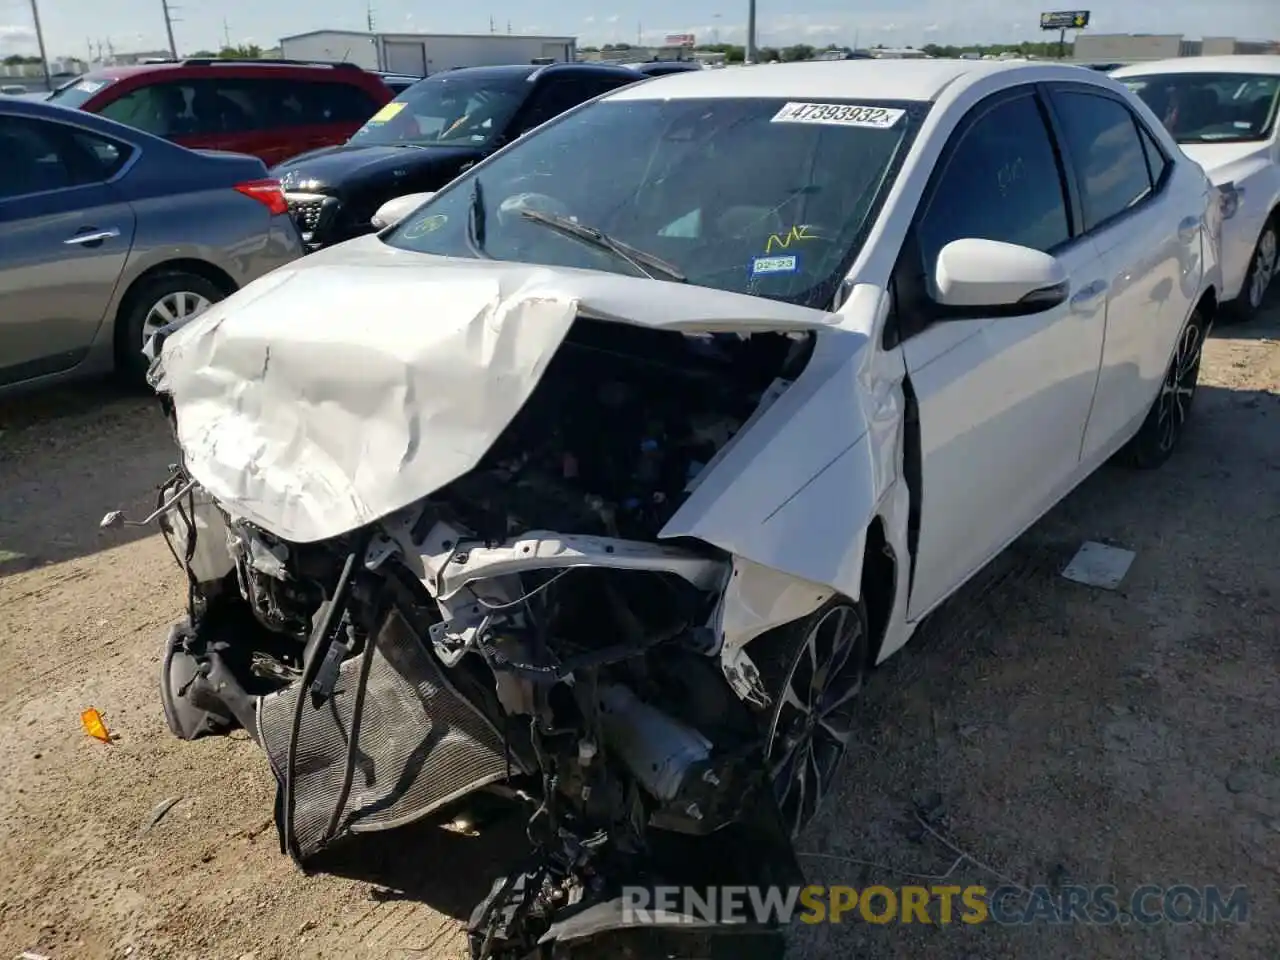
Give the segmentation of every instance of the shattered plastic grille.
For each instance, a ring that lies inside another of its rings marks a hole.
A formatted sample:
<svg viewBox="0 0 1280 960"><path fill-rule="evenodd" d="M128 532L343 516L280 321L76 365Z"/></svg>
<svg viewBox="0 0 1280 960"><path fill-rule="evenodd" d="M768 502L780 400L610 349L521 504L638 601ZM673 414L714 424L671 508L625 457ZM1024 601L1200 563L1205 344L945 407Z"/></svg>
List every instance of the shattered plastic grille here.
<svg viewBox="0 0 1280 960"><path fill-rule="evenodd" d="M287 199L290 212L299 229L305 233L313 233L320 224L328 197L288 195Z"/></svg>
<svg viewBox="0 0 1280 960"><path fill-rule="evenodd" d="M351 791L337 834L391 829L417 820L444 804L506 775L507 767L501 739L485 718L446 683L434 658L422 647L403 616L393 610L379 634L370 668ZM304 707L295 767L294 835L303 858L318 851L342 788L347 742L360 666L359 657L344 662L333 698L316 708L309 693ZM258 719L260 737L278 780L283 784L293 711L299 694L298 683L260 700Z"/></svg>

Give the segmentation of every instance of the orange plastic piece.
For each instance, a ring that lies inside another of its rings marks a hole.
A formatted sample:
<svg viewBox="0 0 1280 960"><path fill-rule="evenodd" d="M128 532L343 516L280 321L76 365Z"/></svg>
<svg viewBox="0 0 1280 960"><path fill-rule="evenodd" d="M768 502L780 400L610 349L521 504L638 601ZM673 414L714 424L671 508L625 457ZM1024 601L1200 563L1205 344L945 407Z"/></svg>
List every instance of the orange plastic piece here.
<svg viewBox="0 0 1280 960"><path fill-rule="evenodd" d="M111 737L98 710L90 708L82 712L81 719L85 732L90 736L104 743L110 743Z"/></svg>

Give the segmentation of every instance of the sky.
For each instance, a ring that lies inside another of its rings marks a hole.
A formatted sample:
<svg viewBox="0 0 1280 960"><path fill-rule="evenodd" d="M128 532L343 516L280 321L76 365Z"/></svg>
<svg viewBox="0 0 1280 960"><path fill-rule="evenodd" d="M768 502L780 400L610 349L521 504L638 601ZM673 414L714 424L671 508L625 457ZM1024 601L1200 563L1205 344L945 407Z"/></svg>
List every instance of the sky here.
<svg viewBox="0 0 1280 960"><path fill-rule="evenodd" d="M747 0L557 0L535 4L529 0L482 0L451 11L445 5L404 0L372 0L375 29L388 32L488 33L491 15L499 30L576 37L581 45L624 42L660 43L668 33L694 33L699 42L742 42L746 34ZM757 0L757 38L759 45L814 44L917 46L927 43L997 43L1049 37L1038 30L1039 12L1053 8L1044 0L866 0L855 5L843 0ZM174 0L175 33L180 53L244 43L272 46L283 36L319 29L365 29L366 0L287 0L267 5L258 0L222 0L218 5ZM1092 31L1103 33L1180 33L1189 38L1228 36L1251 39L1280 39L1280 0L1109 0L1092 8ZM89 44L110 41L117 53L167 48L161 0L38 0L49 57L86 56ZM36 52L30 0L0 0L0 55Z"/></svg>

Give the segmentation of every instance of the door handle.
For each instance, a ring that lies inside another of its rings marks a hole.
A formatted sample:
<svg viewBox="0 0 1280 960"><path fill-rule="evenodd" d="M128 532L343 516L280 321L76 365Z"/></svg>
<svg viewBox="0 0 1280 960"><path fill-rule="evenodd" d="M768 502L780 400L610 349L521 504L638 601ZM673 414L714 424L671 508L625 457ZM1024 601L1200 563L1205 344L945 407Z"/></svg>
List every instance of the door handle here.
<svg viewBox="0 0 1280 960"><path fill-rule="evenodd" d="M100 243L105 240L120 237L120 231L117 227L78 234L63 241L65 245L86 245Z"/></svg>
<svg viewBox="0 0 1280 960"><path fill-rule="evenodd" d="M1089 305L1106 291L1107 287L1106 281L1099 279L1083 287L1072 296L1070 302L1072 309L1083 309Z"/></svg>
<svg viewBox="0 0 1280 960"><path fill-rule="evenodd" d="M1200 228L1200 218L1193 216L1188 216L1179 223L1178 230L1178 238L1184 243L1189 243L1194 239Z"/></svg>

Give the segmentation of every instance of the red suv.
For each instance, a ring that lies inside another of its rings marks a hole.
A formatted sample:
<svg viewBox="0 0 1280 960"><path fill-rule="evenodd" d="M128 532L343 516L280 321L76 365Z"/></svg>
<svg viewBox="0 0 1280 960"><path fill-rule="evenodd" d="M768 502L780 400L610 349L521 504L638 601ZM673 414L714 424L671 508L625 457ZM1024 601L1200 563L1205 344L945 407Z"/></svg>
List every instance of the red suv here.
<svg viewBox="0 0 1280 960"><path fill-rule="evenodd" d="M393 95L378 76L353 64L332 64L277 60L248 61L242 60L189 59L124 67L107 67L84 76L52 93L51 102L95 113L192 148L231 151L257 156L270 167L305 151L343 143Z"/></svg>

